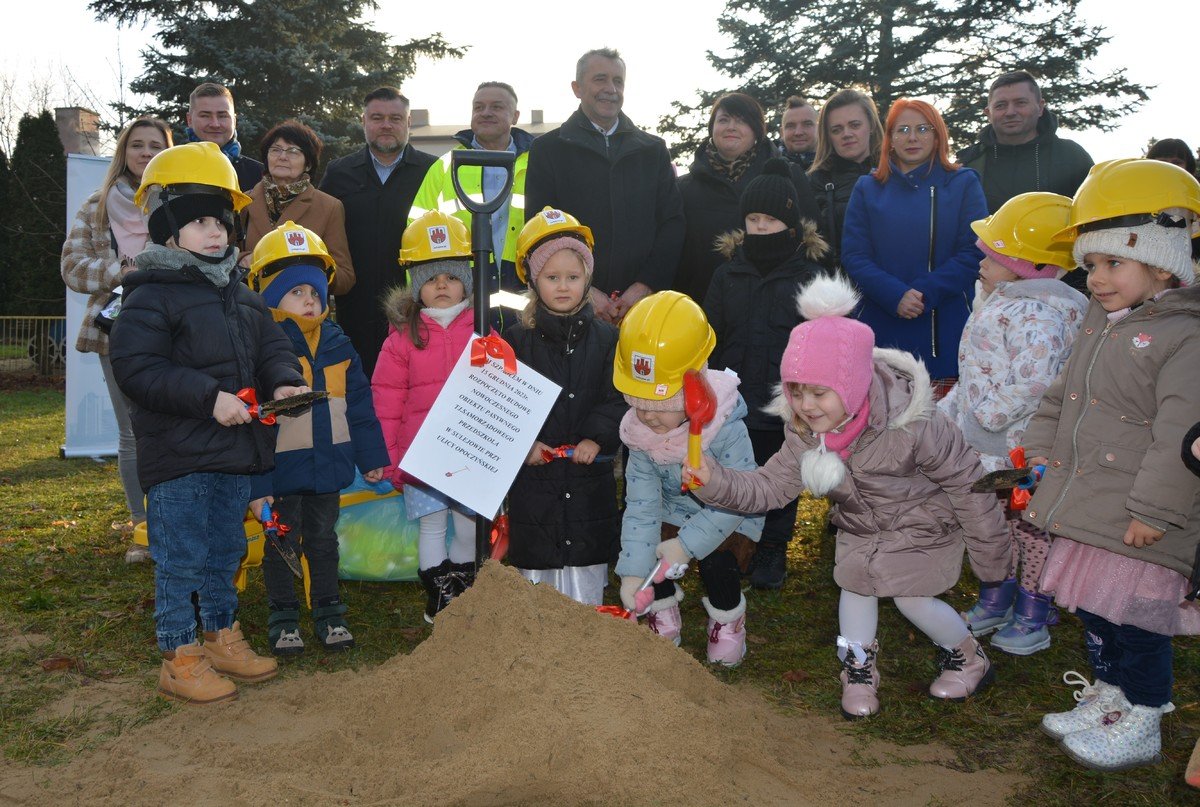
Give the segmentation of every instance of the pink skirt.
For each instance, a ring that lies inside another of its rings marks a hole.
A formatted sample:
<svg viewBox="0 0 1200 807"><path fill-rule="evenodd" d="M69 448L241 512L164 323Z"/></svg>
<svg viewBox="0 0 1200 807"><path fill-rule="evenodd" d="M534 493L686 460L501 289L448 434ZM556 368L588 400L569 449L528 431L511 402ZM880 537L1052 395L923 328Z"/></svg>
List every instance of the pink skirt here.
<svg viewBox="0 0 1200 807"><path fill-rule="evenodd" d="M1073 611L1083 609L1118 625L1130 625L1158 634L1171 636L1200 634L1200 603L1186 601L1187 579L1179 573L1165 567L1088 545L1055 535L1040 582L1041 591L1053 594L1058 605Z"/></svg>

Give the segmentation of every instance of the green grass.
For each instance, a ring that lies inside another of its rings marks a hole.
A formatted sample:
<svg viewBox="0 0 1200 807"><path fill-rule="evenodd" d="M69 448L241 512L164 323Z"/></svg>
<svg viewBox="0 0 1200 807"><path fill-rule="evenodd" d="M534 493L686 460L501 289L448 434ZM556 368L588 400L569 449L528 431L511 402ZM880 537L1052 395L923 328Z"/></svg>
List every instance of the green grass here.
<svg viewBox="0 0 1200 807"><path fill-rule="evenodd" d="M57 457L63 433L62 390L36 386L0 390L0 750L10 761L41 765L55 764L172 708L152 695L158 657L152 629L153 570L149 564L125 566L123 539L109 526L125 515L115 463ZM1059 678L1066 669L1086 670L1078 621L1065 614L1050 650L1022 660L992 652L998 675L995 687L962 705L929 700L924 690L935 675L932 647L886 602L881 609L880 629L883 714L850 727L868 752L874 736L901 743L940 742L953 750L962 769L997 768L1027 774L1030 783L1011 802L1045 805L1155 805L1197 803L1197 793L1183 785L1182 773L1200 728L1200 644L1194 636L1176 639L1176 712L1163 720L1164 764L1116 775L1095 774L1072 763L1036 727L1042 713L1071 707L1070 689ZM837 588L832 584L832 543L825 533L823 503L804 499L789 560L790 576L782 592L747 592L751 655L739 669L714 673L721 679L755 688L782 709L838 716L839 689L835 654ZM416 584L342 583L358 648L341 656L310 652L283 665L282 677L306 676L313 671L372 667L398 652L406 653L428 635L420 616L424 598ZM60 703L84 683L127 693L128 701L122 708L64 711ZM686 578L684 647L702 657L704 616L696 574ZM261 649L267 615L260 574L252 574L240 615L248 633ZM956 607L967 608L973 583L967 577L947 598Z"/></svg>

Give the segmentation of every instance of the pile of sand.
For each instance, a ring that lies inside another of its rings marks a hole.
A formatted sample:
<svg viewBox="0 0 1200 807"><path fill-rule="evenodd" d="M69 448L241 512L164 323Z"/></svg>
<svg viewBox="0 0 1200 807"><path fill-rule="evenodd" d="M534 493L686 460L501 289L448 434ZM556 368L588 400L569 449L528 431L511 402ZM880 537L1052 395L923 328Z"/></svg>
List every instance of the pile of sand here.
<svg viewBox="0 0 1200 807"><path fill-rule="evenodd" d="M952 757L945 749L897 747L855 740L829 718L780 714L754 693L723 685L691 656L635 625L575 604L549 588L530 586L511 568L488 564L474 588L442 612L433 635L408 656L399 656L368 672L342 672L242 688L241 700L221 707L180 709L60 768L12 768L0 776L0 801L113 805L170 803L327 805L422 804L475 805L826 804L845 799L887 804L969 801L977 805L1000 804L1018 778L993 772L965 773L951 769Z"/></svg>

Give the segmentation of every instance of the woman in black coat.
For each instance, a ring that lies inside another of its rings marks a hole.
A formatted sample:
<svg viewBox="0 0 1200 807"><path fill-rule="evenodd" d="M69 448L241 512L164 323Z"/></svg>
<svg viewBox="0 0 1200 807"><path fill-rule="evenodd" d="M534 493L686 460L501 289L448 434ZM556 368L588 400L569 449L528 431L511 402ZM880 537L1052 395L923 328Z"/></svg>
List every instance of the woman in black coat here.
<svg viewBox="0 0 1200 807"><path fill-rule="evenodd" d="M820 213L818 224L832 251L832 264L839 263L843 223L853 187L860 177L869 174L878 162L884 133L877 109L870 97L856 90L844 89L835 93L822 105L818 120L818 144L812 167L809 171L809 179Z"/></svg>
<svg viewBox="0 0 1200 807"><path fill-rule="evenodd" d="M715 242L718 235L743 227L743 219L739 211L739 201L747 185L762 173L767 160L776 155L774 147L766 137L764 111L756 100L742 93L729 93L718 98L713 107L708 125L708 136L698 149L689 174L678 180L687 224L683 249L673 288L686 294L702 305L715 269L722 261ZM819 213L808 179L797 164L789 168L796 191L801 218L818 221Z"/></svg>

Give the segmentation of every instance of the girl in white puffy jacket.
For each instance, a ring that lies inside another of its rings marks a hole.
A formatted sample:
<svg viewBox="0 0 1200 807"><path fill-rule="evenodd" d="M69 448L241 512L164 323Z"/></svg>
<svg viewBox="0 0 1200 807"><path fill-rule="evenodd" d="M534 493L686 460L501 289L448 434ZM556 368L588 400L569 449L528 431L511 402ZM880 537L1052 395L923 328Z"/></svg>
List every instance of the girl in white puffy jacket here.
<svg viewBox="0 0 1200 807"><path fill-rule="evenodd" d="M1074 264L1069 245L1052 244L1053 235L1068 225L1071 199L1055 194L1040 192L1017 195L990 217L971 224L983 253L976 302L960 339L958 383L938 406L953 418L979 456L985 472L1013 467L1008 453L1021 445L1023 435L1045 392L1066 363L1086 309L1087 299L1058 278ZM1015 573L1001 583L982 585L978 602L963 614L977 637L996 631L991 645L1015 655L1030 655L1051 645L1047 624L1055 619L1050 597L1040 593L1037 584L1050 546L1048 537L1009 511L1009 524L1020 555L1020 580Z"/></svg>

